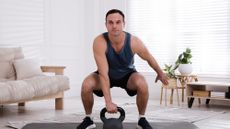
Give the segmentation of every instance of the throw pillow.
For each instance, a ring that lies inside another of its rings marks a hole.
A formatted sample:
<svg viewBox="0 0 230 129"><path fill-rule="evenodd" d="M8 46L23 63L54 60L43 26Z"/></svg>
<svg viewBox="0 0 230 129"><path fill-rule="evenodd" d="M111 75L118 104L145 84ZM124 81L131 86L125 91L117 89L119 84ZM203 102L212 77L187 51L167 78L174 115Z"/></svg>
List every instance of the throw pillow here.
<svg viewBox="0 0 230 129"><path fill-rule="evenodd" d="M43 74L40 67L39 63L34 59L18 59L20 60L15 60L14 62L14 66L15 68L17 80L25 79L28 78L33 77L39 75L43 75Z"/></svg>
<svg viewBox="0 0 230 129"><path fill-rule="evenodd" d="M24 55L21 47L16 47L18 48L14 48L14 60L19 59L23 59L24 57Z"/></svg>
<svg viewBox="0 0 230 129"><path fill-rule="evenodd" d="M14 80L15 78L15 72L13 67L13 63L10 61L2 61L4 62L0 62L0 67L1 65L0 70L0 79L9 79Z"/></svg>
<svg viewBox="0 0 230 129"><path fill-rule="evenodd" d="M1 62L5 61L9 61L14 60L14 53L6 53L0 52L0 60Z"/></svg>

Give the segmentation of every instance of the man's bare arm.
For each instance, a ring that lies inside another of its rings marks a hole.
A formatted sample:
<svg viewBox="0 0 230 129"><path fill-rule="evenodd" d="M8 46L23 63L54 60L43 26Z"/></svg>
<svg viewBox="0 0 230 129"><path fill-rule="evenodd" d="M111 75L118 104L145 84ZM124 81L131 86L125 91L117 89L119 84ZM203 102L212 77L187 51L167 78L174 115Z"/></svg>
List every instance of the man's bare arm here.
<svg viewBox="0 0 230 129"><path fill-rule="evenodd" d="M111 105L114 105L112 101L110 90L110 84L108 74L108 63L106 58L106 54L105 53L107 48L107 44L106 43L102 37L101 35L94 40L93 46L93 50L94 56L97 66L99 74L100 82L104 97L106 105L108 112L116 112L116 107L114 106L111 107Z"/></svg>
<svg viewBox="0 0 230 129"><path fill-rule="evenodd" d="M155 70L158 75L156 79L157 80L155 81L160 80L163 82L161 83L168 84L167 78L163 72L155 59L150 53L146 47L141 40L140 41L137 37L133 37L132 40L132 48L133 52L138 54L138 56L139 56L144 60L146 60L151 67Z"/></svg>

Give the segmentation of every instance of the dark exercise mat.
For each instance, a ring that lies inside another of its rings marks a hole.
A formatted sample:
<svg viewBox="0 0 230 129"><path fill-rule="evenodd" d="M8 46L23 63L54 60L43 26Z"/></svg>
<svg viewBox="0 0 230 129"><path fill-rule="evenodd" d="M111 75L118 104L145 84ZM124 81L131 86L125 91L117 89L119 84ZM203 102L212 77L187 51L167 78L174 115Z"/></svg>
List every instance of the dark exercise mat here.
<svg viewBox="0 0 230 129"><path fill-rule="evenodd" d="M21 129L76 129L76 128L79 123L31 123L26 125ZM191 123L187 122L152 122L150 123L153 128L154 129L198 129L198 127ZM136 127L137 123L123 123L123 129L136 129ZM103 129L103 124L101 123L96 123L96 128L94 129Z"/></svg>

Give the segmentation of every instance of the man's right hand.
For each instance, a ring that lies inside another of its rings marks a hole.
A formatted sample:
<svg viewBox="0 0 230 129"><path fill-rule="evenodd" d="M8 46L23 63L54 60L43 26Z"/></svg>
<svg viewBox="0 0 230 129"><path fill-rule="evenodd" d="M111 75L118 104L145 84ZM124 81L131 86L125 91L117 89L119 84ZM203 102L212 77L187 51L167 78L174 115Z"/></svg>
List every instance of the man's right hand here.
<svg viewBox="0 0 230 129"><path fill-rule="evenodd" d="M110 113L117 113L117 105L112 102L111 103L107 103L106 106L107 112Z"/></svg>
<svg viewBox="0 0 230 129"><path fill-rule="evenodd" d="M159 79L164 85L168 85L168 79L170 79L166 76L167 75L162 72L161 74L157 74L157 76L155 80L156 83Z"/></svg>

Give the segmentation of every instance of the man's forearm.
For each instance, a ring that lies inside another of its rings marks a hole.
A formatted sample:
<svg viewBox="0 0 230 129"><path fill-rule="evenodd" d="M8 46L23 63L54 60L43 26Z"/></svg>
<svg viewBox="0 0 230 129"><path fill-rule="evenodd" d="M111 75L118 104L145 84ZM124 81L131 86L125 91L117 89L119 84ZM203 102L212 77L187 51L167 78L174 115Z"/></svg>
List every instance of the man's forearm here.
<svg viewBox="0 0 230 129"><path fill-rule="evenodd" d="M163 73L160 67L157 62L154 58L153 56L148 62L149 65L154 69L157 74L162 74Z"/></svg>
<svg viewBox="0 0 230 129"><path fill-rule="evenodd" d="M108 77L104 77L103 75L98 76L100 77L102 91L103 91L104 98L106 103L108 103L112 102L111 97L110 91L109 78Z"/></svg>

